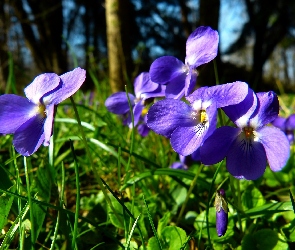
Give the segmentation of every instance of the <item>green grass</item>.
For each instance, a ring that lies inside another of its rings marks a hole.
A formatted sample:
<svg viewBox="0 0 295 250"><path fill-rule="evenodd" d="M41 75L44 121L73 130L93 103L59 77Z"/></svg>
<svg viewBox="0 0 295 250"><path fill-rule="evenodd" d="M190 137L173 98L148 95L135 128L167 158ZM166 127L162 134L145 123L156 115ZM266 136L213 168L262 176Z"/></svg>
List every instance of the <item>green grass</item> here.
<svg viewBox="0 0 295 250"><path fill-rule="evenodd" d="M187 171L170 169L169 166L179 158L171 148L169 140L152 132L145 138L140 137L135 129L132 133L117 116L107 112L104 103L110 92L105 81L95 80L99 90L95 92L94 102L89 105L90 92L77 91L72 100L65 100L58 108L50 147L41 147L35 154L25 159L17 154L11 145L12 135L0 137L0 227L0 249L148 249L188 249L193 245L202 249L286 249L294 247L295 235L294 197L295 193L294 182L295 177L294 150L285 168L280 172L275 173L267 169L264 175L256 181L235 180L226 170L224 162L213 166L201 166L198 162L193 163ZM229 207L229 223L227 233L222 237L217 236L215 228L215 209L213 205L214 192L221 186L225 189ZM282 96L285 106L289 107L292 98ZM219 114L225 119L224 114Z"/></svg>

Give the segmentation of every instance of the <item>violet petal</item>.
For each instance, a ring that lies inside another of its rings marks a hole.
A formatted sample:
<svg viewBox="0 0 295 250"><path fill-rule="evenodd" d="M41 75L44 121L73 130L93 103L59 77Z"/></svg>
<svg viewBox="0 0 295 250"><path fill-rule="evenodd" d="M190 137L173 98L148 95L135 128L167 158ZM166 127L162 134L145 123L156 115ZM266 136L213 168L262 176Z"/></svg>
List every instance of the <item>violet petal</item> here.
<svg viewBox="0 0 295 250"><path fill-rule="evenodd" d="M196 67L209 62L215 58L218 52L218 48L219 38L218 32L207 26L201 26L191 33L187 40L186 45L186 57L185 61L190 65Z"/></svg>
<svg viewBox="0 0 295 250"><path fill-rule="evenodd" d="M148 72L143 72L137 76L134 81L134 88L135 96L138 98L143 98L145 97L145 93L149 93L155 91L159 86L159 84L155 83L150 80L150 76Z"/></svg>
<svg viewBox="0 0 295 250"><path fill-rule="evenodd" d="M12 94L5 94L0 96L0 133L5 134L9 134L13 133L24 123L32 117L38 114L38 106L30 101L26 98Z"/></svg>
<svg viewBox="0 0 295 250"><path fill-rule="evenodd" d="M148 134L150 130L150 129L146 124L142 123L140 124L139 124L137 128L138 132L142 137L146 137Z"/></svg>
<svg viewBox="0 0 295 250"><path fill-rule="evenodd" d="M172 133L177 127L182 126L192 126L196 125L194 120L191 117L191 112L193 111L191 107L185 103L179 100L171 99L164 99L157 102L153 105L150 108L147 115L147 125L158 134L168 137L170 137Z"/></svg>
<svg viewBox="0 0 295 250"><path fill-rule="evenodd" d="M71 71L64 74L60 76L61 82L62 83L61 87L56 90L46 94L43 98L43 102L47 105L50 104L54 104L56 105L73 95L81 86L84 82L86 77L86 72L85 70L78 67Z"/></svg>
<svg viewBox="0 0 295 250"><path fill-rule="evenodd" d="M47 93L58 88L61 84L61 82L60 78L57 74L53 73L45 73L36 77L31 84L27 86L24 90L26 97L32 102L36 104L40 103L40 99Z"/></svg>
<svg viewBox="0 0 295 250"><path fill-rule="evenodd" d="M182 74L186 74L183 70L184 66L183 62L172 56L162 56L164 57L157 58L151 65L149 73L150 73L150 79L154 82L158 84L166 84L170 82L173 79L177 77Z"/></svg>
<svg viewBox="0 0 295 250"><path fill-rule="evenodd" d="M185 80L185 90L184 92L185 96L189 95L193 90L195 87L197 79L197 75L196 71L192 68L190 68L189 72Z"/></svg>
<svg viewBox="0 0 295 250"><path fill-rule="evenodd" d="M207 138L200 149L200 159L203 164L208 165L212 165L217 163L223 160L227 154L231 145L241 131L241 129L227 126L222 126L224 127L217 128L210 137Z"/></svg>
<svg viewBox="0 0 295 250"><path fill-rule="evenodd" d="M238 137L232 144L227 154L226 161L227 170L235 177L240 179L244 178L250 180L254 180L262 176L266 168L267 160L265 151L262 143L253 141L249 142L244 140L244 135Z"/></svg>
<svg viewBox="0 0 295 250"><path fill-rule="evenodd" d="M279 103L277 95L272 91L267 92L259 93L256 94L258 98L259 102L259 109L255 117L251 118L250 122L250 126L254 127L255 128L259 128L271 122L276 118L277 118L279 111Z"/></svg>
<svg viewBox="0 0 295 250"><path fill-rule="evenodd" d="M207 130L207 128L201 124L201 123L197 125L192 127L179 127L174 130L171 136L171 144L174 150L178 153L184 156L186 156L193 153L199 147L200 147L206 134Z"/></svg>
<svg viewBox="0 0 295 250"><path fill-rule="evenodd" d="M48 105L46 108L46 117L47 115L44 125L44 141L43 145L45 146L49 146L50 142L50 138L52 134L52 130L54 118L55 106L53 103L52 105Z"/></svg>
<svg viewBox="0 0 295 250"><path fill-rule="evenodd" d="M265 150L268 161L270 168L274 171L278 171L282 169L285 165L290 155L290 148L288 139L284 133L280 130L278 128L266 126L257 131L257 136L263 145Z"/></svg>
<svg viewBox="0 0 295 250"><path fill-rule="evenodd" d="M286 121L286 129L289 130L295 130L295 114L293 114L289 116Z"/></svg>
<svg viewBox="0 0 295 250"><path fill-rule="evenodd" d="M17 152L24 156L29 156L36 152L39 147L40 147L44 140L44 117L38 115L31 118L22 125L17 129L14 135L13 144Z"/></svg>
<svg viewBox="0 0 295 250"><path fill-rule="evenodd" d="M285 130L286 126L285 125L287 119L283 117L277 117L273 122L272 120L272 124L276 127L282 129L280 130Z"/></svg>
<svg viewBox="0 0 295 250"><path fill-rule="evenodd" d="M130 108L129 107L127 96L125 92L118 92L111 95L111 96L107 98L105 102L105 106L107 107L108 111L112 112L112 113L120 115L128 112ZM133 95L129 93L129 98L132 106L134 106L134 102L135 98L134 95Z"/></svg>

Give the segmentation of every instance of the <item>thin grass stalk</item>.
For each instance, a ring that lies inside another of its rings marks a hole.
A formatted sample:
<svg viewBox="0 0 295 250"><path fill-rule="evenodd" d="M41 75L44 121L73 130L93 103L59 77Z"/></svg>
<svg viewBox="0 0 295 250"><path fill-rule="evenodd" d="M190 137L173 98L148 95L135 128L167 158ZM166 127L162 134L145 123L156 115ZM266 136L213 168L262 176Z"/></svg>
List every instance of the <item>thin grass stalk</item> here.
<svg viewBox="0 0 295 250"><path fill-rule="evenodd" d="M16 180L16 192L19 194L21 194L21 181L19 173L19 171L16 160L14 147L12 147L13 164L15 168ZM18 214L20 214L22 209L21 204L21 199L17 198ZM22 237L22 232L21 227L19 227L20 240ZM21 225L22 223L22 219L20 216L19 220L19 224ZM20 244L20 250L24 249L23 248L22 244Z"/></svg>
<svg viewBox="0 0 295 250"><path fill-rule="evenodd" d="M24 155L24 162L25 174L27 190L28 199L29 207L30 216L31 228L31 244L31 249L34 249L35 239L36 241L35 234L34 216L34 214L32 208L32 200L30 192L30 183L28 171L27 159Z"/></svg>
<svg viewBox="0 0 295 250"><path fill-rule="evenodd" d="M75 214L74 227L72 239L72 249L73 249L77 248L76 241L78 226L78 219L80 208L80 185L79 176L79 172L76 155L74 149L72 141L70 139L70 145L74 160L74 165L76 177L76 205Z"/></svg>
<svg viewBox="0 0 295 250"><path fill-rule="evenodd" d="M64 199L65 181L65 170L63 162L62 163L61 169L62 171L61 190L60 193L60 207L63 207ZM50 249L51 250L56 249L54 248L58 233L59 227L60 215L60 211L58 211L56 224L55 227L53 238Z"/></svg>
<svg viewBox="0 0 295 250"><path fill-rule="evenodd" d="M152 219L151 215L149 211L148 204L147 204L145 199L143 195L143 199L147 210L149 221L151 225L153 232L158 243L160 250L162 250L163 249L161 245L161 243L156 230L153 222Z"/></svg>
<svg viewBox="0 0 295 250"><path fill-rule="evenodd" d="M131 137L130 145L129 156L126 168L126 175L124 179L124 184L129 178L129 170L131 161L131 157L133 152L134 142L134 116L132 107L130 99L128 93L127 87L125 84L125 90L127 98L130 111L131 119L132 122Z"/></svg>
<svg viewBox="0 0 295 250"><path fill-rule="evenodd" d="M196 184L198 178L204 165L202 164L201 164L198 169L196 174L195 175L194 179L192 181L189 189L187 193L186 198L183 204L182 205L180 212L177 219L176 225L178 225L186 207L187 203L189 199L190 195L192 192Z"/></svg>
<svg viewBox="0 0 295 250"><path fill-rule="evenodd" d="M87 156L90 162L91 167L94 175L101 189L108 204L115 215L120 222L121 222L121 220L119 216L113 206L111 201L103 184L101 179L98 174L93 163L92 156L89 149L85 133L81 124L80 116L79 116L77 108L74 101L73 97L70 97L71 102L77 119L79 130L81 132L82 138L85 148Z"/></svg>

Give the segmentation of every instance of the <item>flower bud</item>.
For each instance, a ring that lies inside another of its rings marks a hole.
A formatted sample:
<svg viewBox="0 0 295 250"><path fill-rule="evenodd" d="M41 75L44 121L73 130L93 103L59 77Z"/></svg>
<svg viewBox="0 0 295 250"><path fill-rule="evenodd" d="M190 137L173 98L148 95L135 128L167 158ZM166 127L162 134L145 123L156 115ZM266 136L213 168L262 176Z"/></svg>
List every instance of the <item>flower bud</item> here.
<svg viewBox="0 0 295 250"><path fill-rule="evenodd" d="M223 236L226 233L228 221L228 208L227 203L225 199L225 191L222 189L221 189L217 191L216 194L214 205L216 210L216 227L217 233L219 237Z"/></svg>

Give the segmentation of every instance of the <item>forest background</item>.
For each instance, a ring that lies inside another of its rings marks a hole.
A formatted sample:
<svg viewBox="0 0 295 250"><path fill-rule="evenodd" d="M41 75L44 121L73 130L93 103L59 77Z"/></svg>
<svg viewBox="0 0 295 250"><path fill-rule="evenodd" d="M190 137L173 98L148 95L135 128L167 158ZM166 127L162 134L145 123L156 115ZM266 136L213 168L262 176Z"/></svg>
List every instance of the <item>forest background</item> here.
<svg viewBox="0 0 295 250"><path fill-rule="evenodd" d="M75 63L102 79L108 78L113 92L124 89L124 85L133 81L134 77L143 71L148 71L153 60L162 55L171 55L183 60L185 56L185 43L188 36L197 26L207 25L219 31L220 35L219 55L216 59L220 82L224 83L239 80L248 82L251 87L257 90L279 89L287 92L295 90L295 2L291 0L270 1L266 0L167 0L163 1L153 0L149 1L135 0L50 0L46 1L30 0L0 0L0 93L4 92L13 80L19 89L28 84L35 75L45 72L63 73L73 68ZM201 70L198 85L215 85L215 80L212 66ZM90 89L94 87L89 76L84 88ZM14 79L9 78L9 69L13 60Z"/></svg>

